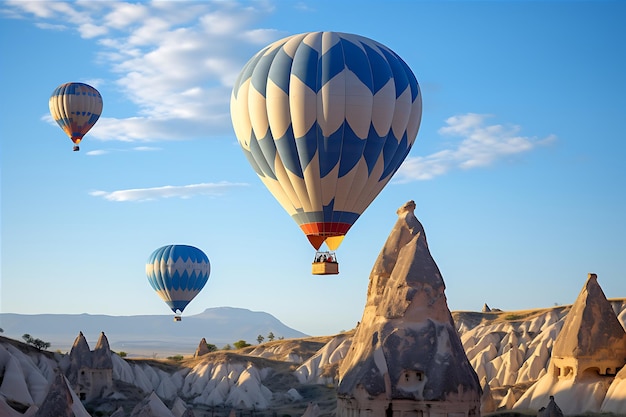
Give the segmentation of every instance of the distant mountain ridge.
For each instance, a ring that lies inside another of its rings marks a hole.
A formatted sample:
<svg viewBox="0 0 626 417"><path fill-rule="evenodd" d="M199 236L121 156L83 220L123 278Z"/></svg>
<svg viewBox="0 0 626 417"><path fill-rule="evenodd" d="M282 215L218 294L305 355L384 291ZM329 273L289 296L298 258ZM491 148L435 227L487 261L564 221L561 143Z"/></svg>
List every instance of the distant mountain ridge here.
<svg viewBox="0 0 626 417"><path fill-rule="evenodd" d="M285 325L271 314L232 307L216 307L207 309L197 315L185 316L181 322L174 322L171 315L149 315L119 316L80 314L43 314L29 315L10 313L0 313L0 326L4 331L3 335L19 340L26 332L33 337L51 343L50 351L69 352L75 338L82 331L92 350L101 332L105 332L110 343L112 350L145 356L163 356L179 354L186 355L193 354L202 337L219 348L240 340L256 345L259 334L267 339L270 332L277 338L298 338L309 336Z"/></svg>

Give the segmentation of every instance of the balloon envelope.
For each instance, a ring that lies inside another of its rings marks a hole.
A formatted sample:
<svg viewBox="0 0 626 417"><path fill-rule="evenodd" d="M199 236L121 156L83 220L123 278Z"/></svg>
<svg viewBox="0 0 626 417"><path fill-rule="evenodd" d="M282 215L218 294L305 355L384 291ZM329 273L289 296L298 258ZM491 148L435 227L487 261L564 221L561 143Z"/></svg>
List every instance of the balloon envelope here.
<svg viewBox="0 0 626 417"><path fill-rule="evenodd" d="M71 82L59 86L53 92L49 100L49 106L51 114L53 118L61 128L76 145L80 143L86 133L92 128L99 118L101 114L103 106L103 101L99 92L92 86L82 83Z"/></svg>
<svg viewBox="0 0 626 417"><path fill-rule="evenodd" d="M196 247L185 245L169 245L156 249L149 257L146 264L146 273L149 283L163 301L171 308L174 313L178 311L182 313L184 309L202 289L208 280L210 273L210 263L206 254Z"/></svg>
<svg viewBox="0 0 626 417"><path fill-rule="evenodd" d="M237 138L248 160L264 184L298 225L317 250L324 242L332 251L337 248L350 228L397 171L413 145L421 122L422 106L421 91L413 72L401 58L386 46L362 36L333 32L313 32L291 36L275 42L258 52L243 68L234 86L231 97L231 118Z"/></svg>

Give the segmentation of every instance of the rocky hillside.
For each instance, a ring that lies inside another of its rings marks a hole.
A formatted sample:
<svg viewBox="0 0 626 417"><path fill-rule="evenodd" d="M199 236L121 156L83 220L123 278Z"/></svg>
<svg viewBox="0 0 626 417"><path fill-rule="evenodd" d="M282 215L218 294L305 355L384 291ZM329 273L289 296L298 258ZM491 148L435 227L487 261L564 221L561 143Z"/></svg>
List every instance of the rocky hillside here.
<svg viewBox="0 0 626 417"><path fill-rule="evenodd" d="M182 417L182 410L191 409L194 416L228 416L232 409L243 410L256 416L303 416L333 416L336 405L337 368L348 351L353 333L347 332L335 336L279 340L237 350L212 352L202 356L157 360L122 358L112 352L113 374L113 387L99 398L83 405L88 415L123 417L137 415L141 406L168 410L169 416ZM550 308L520 311L452 312L455 323L468 357L488 395L482 402L492 401L494 410L514 410L515 403L531 385L546 373L552 347L571 306L560 306ZM32 413L44 400L59 370L66 373L70 365L69 355L41 351L15 340L0 337L0 415L10 417L21 416L30 408ZM626 299L610 299L611 304L622 325L626 327Z"/></svg>

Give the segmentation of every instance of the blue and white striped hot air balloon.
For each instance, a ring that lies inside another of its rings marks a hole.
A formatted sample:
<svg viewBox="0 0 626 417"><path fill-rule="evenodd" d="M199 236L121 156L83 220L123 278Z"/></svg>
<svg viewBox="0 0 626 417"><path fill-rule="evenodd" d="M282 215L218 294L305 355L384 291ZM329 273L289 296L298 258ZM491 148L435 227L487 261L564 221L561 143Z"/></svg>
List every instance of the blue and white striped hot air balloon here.
<svg viewBox="0 0 626 417"><path fill-rule="evenodd" d="M350 228L393 176L409 152L417 136L422 114L421 92L415 76L406 63L394 52L380 43L358 35L333 32L313 32L291 36L275 42L258 52L244 67L235 83L231 97L231 118L237 138L248 160L264 184L299 226L317 250L324 242L332 251L337 248Z"/></svg>
<svg viewBox="0 0 626 417"><path fill-rule="evenodd" d="M74 144L73 150L78 152L80 143L85 135L95 124L98 120L102 112L103 106L103 102L101 94L93 87L83 83L71 82L60 85L56 88L49 99L49 106L50 112L53 118Z"/></svg>
<svg viewBox="0 0 626 417"><path fill-rule="evenodd" d="M210 263L206 254L198 248L187 245L168 245L156 249L149 257L146 264L146 273L149 283L159 296L172 310L176 314L181 314L185 308L203 288L207 282L210 274ZM180 316L176 315L175 320L180 321Z"/></svg>

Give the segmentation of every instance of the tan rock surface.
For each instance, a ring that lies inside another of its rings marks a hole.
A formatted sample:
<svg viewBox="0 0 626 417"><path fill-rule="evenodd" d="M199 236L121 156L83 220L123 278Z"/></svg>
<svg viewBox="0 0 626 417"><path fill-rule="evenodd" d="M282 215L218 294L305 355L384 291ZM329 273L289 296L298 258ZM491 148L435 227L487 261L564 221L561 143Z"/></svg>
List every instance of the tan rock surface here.
<svg viewBox="0 0 626 417"><path fill-rule="evenodd" d="M620 368L626 364L626 332L619 321L612 307L598 283L596 274L589 274L588 279L572 307L554 344L552 355L553 365L561 369L558 376L567 376L571 371L573 378L579 378L587 369L592 369L601 375L615 375Z"/></svg>
<svg viewBox="0 0 626 417"><path fill-rule="evenodd" d="M404 409L419 408L426 412L461 412L479 414L481 390L477 376L468 360L455 327L444 293L445 285L438 267L430 254L423 227L414 214L415 203L411 200L397 211L398 219L376 261L371 273L365 309L351 346L339 369L338 404L337 416L359 415L356 410L372 409L375 416L391 412L400 416Z"/></svg>

